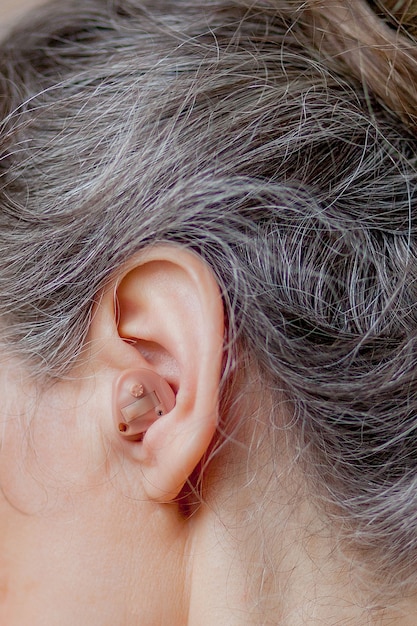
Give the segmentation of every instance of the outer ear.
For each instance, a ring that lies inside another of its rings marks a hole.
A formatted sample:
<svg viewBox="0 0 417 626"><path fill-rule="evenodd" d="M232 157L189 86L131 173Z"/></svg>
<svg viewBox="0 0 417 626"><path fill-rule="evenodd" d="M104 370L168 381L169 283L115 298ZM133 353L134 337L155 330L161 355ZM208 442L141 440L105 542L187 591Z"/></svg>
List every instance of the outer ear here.
<svg viewBox="0 0 417 626"><path fill-rule="evenodd" d="M172 245L158 245L137 256L118 277L116 283L101 299L92 323L92 338L96 340L107 338L106 344L99 354L111 368L120 373L127 368L146 368L165 378L176 393L175 407L151 424L140 441L123 440L115 430L115 435L134 467L140 466L144 479L144 486L149 498L161 501L170 501L178 495L185 482L208 448L215 432L218 418L217 409L223 350L224 320L223 304L217 281L206 263L191 251ZM117 296L117 319L114 313L114 288Z"/></svg>

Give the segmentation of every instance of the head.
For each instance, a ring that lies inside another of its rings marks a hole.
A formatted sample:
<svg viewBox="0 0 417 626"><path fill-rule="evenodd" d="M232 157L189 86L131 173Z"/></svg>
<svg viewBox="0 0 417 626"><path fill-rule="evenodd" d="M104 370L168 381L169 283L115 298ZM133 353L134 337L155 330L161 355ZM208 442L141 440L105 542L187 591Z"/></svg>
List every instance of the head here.
<svg viewBox="0 0 417 626"><path fill-rule="evenodd" d="M114 562L119 548L124 557L126 580L145 581L149 561L168 598L177 591L167 570L161 577L161 560L174 552L195 556L185 532L201 537L207 509L220 521L234 547L240 537L239 560L252 563L251 603L266 613L277 600L277 570L285 568L297 535L312 564L326 543L333 570L345 574L373 598L390 589L393 598L415 588L417 548L416 358L415 95L410 87L416 74L415 18L381 2L372 8L358 0L348 6L322 3L220 1L207 3L74 0L41 9L2 43L0 58L0 263L2 384L4 395L0 481L7 505L38 528L47 523L58 546L63 524L73 520L76 550L84 555L88 544L92 571L97 553ZM162 378L175 394L175 404L145 428L139 440L126 439L114 425L115 382L127 371L144 369ZM207 555L192 571L210 571ZM156 623L149 599L149 617L139 623ZM182 616L183 604L177 599L175 615ZM135 553L127 553L139 531ZM158 538L161 546L156 561L153 551Z"/></svg>

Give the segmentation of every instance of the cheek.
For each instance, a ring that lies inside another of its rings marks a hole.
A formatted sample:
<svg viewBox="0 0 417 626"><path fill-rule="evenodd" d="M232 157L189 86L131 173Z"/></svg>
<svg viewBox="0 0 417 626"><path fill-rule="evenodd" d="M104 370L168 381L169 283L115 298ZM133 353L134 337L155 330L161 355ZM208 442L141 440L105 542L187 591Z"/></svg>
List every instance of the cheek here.
<svg viewBox="0 0 417 626"><path fill-rule="evenodd" d="M79 427L75 420L64 420L65 416L61 415L57 412L52 419L48 418L44 420L41 416L32 422L28 435L26 463L28 470L32 472L36 479L47 488L66 489L83 489L88 487L88 477L94 464L94 460L91 456L91 445L84 433Z"/></svg>
<svg viewBox="0 0 417 626"><path fill-rule="evenodd" d="M91 410L87 411L87 404L72 401L61 394L51 395L40 402L35 410L26 410L24 414L5 417L7 424L3 430L0 457L0 486L9 502L17 509L28 514L45 512L72 500L76 494L92 489L96 485L103 483L103 443L100 433L98 420L91 418Z"/></svg>

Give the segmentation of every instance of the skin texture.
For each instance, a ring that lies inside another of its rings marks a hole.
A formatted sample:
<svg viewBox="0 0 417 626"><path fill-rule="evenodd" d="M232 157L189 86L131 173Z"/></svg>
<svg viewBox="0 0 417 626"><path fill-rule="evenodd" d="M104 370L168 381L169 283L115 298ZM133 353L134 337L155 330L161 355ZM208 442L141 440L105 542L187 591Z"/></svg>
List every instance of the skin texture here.
<svg viewBox="0 0 417 626"><path fill-rule="evenodd" d="M1 0L0 5L0 37L4 35L7 32L8 26L14 22L26 12L31 9L42 4L42 0Z"/></svg>
<svg viewBox="0 0 417 626"><path fill-rule="evenodd" d="M386 624L409 625L399 611L414 615L412 600L394 609L368 612L364 608L369 601L351 584L349 564L343 559L335 538L322 525L305 497L294 505L294 493L304 490L292 468L283 440L280 485L270 484L271 462L267 455L253 482L241 482L249 463L244 442L250 434L244 432L239 446L227 444L206 470L207 502L187 515L176 499L188 474L210 446L217 420L217 391L221 370L223 311L218 286L206 264L192 253L170 246L157 246L130 261L99 299L90 326L90 348L68 378L39 393L16 363L5 364L1 371L2 396L8 399L3 409L0 479L3 490L0 506L0 622L9 626L87 623L93 626L152 626L169 623L173 626L252 626L262 624ZM176 407L150 427L141 443L122 440L115 429L111 407L113 382L125 369L146 367L165 377L176 392ZM276 538L270 555L278 566L271 578L262 565L262 537L273 528ZM259 490L279 504L273 516L250 517L258 501Z"/></svg>
<svg viewBox="0 0 417 626"><path fill-rule="evenodd" d="M147 238L141 219L131 219L124 241L147 242L133 249L123 246L121 219L99 255L114 247L123 253L99 287L89 285L93 312L86 317L81 352L74 350L66 332L60 345L61 363L72 354L64 375L32 380L30 374L39 374L31 361L2 355L0 371L0 624L45 626L79 624L123 626L213 626L336 624L405 626L415 622L415 597L384 596L361 569L361 561L342 539L340 526L318 506L307 484L309 469L302 473L288 426L295 418L282 389L270 391L267 376L259 374L256 344L262 345L258 311L254 317L252 352L239 345L236 378L225 376L224 342L227 317L240 309L223 307L229 291L220 285L223 272L211 273L218 265L183 248L191 245L187 229L171 244L148 244L168 240L150 228ZM140 441L122 439L114 419L115 383L123 372L145 368L164 378L176 395L175 406L149 426ZM14 271L22 266L38 280L38 302L23 279L18 294L30 302L30 312L19 328L33 351L32 336L47 303L59 306L64 299L58 288L48 299L44 287L62 287L62 276L53 263L56 282L38 279L39 257L32 253L33 266L21 261L29 230L20 231L17 223L10 239L17 244L18 263L0 273L8 300L18 287ZM83 123L84 106L73 117L64 109L65 121L78 121L84 137L82 154L70 143L65 157L57 158L51 138L37 154L61 165L60 173L46 177L47 168L36 161L34 174L40 185L38 200L26 192L19 207L13 192L4 215L16 212L18 223L29 199L49 217L48 192L53 179L60 181L73 158L92 154L88 142L95 141L94 128ZM76 278L65 276L74 307L80 307L80 281L89 282L97 273L78 263ZM171 189L172 217L186 205L176 169L172 187L157 190L155 175L150 183L156 198ZM47 45L58 54L74 53L74 30ZM85 18L78 3L81 26L76 29L83 47L74 64L86 59ZM101 217L121 196L113 193L100 201L99 224L111 222ZM250 299L263 301L269 282L261 281ZM36 354L44 356L53 344L49 330ZM175 150L176 163L187 140L184 125ZM108 121L94 110L94 119L102 120L100 139L107 137ZM38 240L50 265L51 245L45 246L44 227ZM24 150L25 143L18 134L13 145L14 157ZM92 227L81 239L90 251L92 232L105 234ZM296 268L301 257L284 257L284 267ZM27 32L14 46L15 53L25 50ZM34 48L22 61L22 71L29 69ZM131 155L126 137L116 135L122 148ZM34 31L35 42L47 18L46 13ZM299 199L299 210L311 204L310 196ZM96 18L100 8L114 3L90 4ZM94 177L87 169L84 181L86 191ZM251 229L243 251L250 252L253 233ZM54 321L63 320L62 309L48 316ZM108 83L93 83L95 97ZM200 135L188 124L192 145ZM271 225L263 211L257 224ZM115 144L103 142L106 157ZM66 235L74 235L74 223L71 219ZM103 175L99 185L100 197L106 188ZM177 78L179 65L165 75ZM6 84L20 83L12 72ZM171 90L165 88L147 109ZM99 27L96 36L105 36L109 29ZM259 268L259 257L252 257L249 264ZM204 230L208 230L207 214L202 212ZM220 209L224 213L225 195L220 195ZM59 218L68 204L59 202ZM119 106L105 110L120 115ZM320 239L309 247L321 249ZM336 240L327 250L337 252ZM299 363L308 370L306 356ZM382 537L387 547L392 535ZM77 210L84 221L88 212ZM197 191L201 195L201 169ZM71 192L75 175L69 175ZM123 34L131 25L125 20ZM82 193L87 206L90 195Z"/></svg>

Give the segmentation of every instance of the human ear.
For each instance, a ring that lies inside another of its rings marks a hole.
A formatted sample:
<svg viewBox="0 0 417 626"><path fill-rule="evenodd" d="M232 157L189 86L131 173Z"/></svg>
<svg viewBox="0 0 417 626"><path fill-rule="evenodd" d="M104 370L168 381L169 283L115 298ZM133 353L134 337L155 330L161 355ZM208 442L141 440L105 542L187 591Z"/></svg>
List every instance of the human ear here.
<svg viewBox="0 0 417 626"><path fill-rule="evenodd" d="M224 315L220 291L213 273L204 261L194 253L174 245L158 245L136 256L117 277L114 284L100 300L92 322L92 340L107 339L98 354L115 373L117 379L124 380L124 371L138 371L137 384L142 385L140 370L165 380L175 393L175 404L165 413L150 420L141 436L131 440L118 431L116 415L113 436L117 438L117 445L122 446L124 456L131 461L131 472L140 469L145 490L149 498L160 501L170 501L178 495L186 481L210 445L215 432L218 419L218 393L221 371L223 349ZM113 393L117 395L121 384L115 384ZM117 406L117 396L112 403Z"/></svg>

